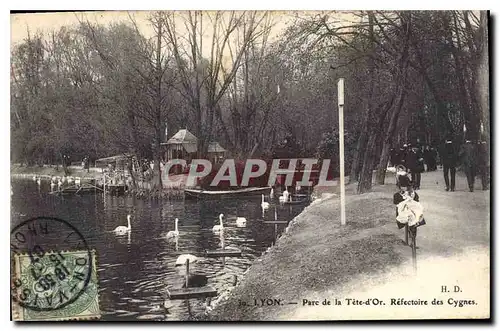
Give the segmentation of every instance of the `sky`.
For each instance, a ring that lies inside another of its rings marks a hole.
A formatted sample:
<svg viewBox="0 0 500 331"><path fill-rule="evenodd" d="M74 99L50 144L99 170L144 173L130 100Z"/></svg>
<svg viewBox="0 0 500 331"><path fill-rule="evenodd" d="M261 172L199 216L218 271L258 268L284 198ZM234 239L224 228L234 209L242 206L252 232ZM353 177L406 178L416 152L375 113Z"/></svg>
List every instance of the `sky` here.
<svg viewBox="0 0 500 331"><path fill-rule="evenodd" d="M147 37L152 36L152 29L147 22L147 18L150 12L148 11L98 11L94 12L76 12L21 14L11 14L11 43L16 44L28 36L28 28L31 33L39 31L45 34L53 30L57 30L63 26L73 25L78 24L79 20L88 20L94 23L98 23L106 25L123 21L130 21L129 14L135 19L140 30ZM275 11L273 15L277 22L274 29L276 34L285 28L287 22L291 21L294 12L289 12Z"/></svg>

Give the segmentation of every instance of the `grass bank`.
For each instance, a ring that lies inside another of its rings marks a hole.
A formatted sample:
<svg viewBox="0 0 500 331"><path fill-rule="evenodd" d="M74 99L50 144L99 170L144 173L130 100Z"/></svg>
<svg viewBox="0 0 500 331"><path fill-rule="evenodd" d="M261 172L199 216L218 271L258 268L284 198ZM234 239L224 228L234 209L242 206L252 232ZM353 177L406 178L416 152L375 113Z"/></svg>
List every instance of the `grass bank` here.
<svg viewBox="0 0 500 331"><path fill-rule="evenodd" d="M475 192L469 192L466 180L461 174L457 175L456 192L445 192L442 171L436 171L422 174L422 189L418 191L427 223L418 230L417 245L418 274L414 273L411 262L411 249L403 244L404 230L398 230L394 220L395 212L392 197L395 190L394 179L388 177L384 186L374 186L371 193L354 195L354 184L347 187L346 207L347 225L340 227L340 202L335 187L323 188L315 192L320 199L316 200L291 222L287 230L270 251L254 262L238 285L206 315L199 319L220 321L315 320L422 318L444 318L489 317L489 304L490 206L489 191L482 191L477 180ZM448 293L440 293L441 284L458 284L462 287L473 289L461 295L461 299L475 299L477 304L466 309L449 309L445 306L421 306L417 308L405 306L345 306L321 306L303 306L303 299L322 300L326 298L388 298L392 295L412 299L420 297L431 300L438 297L447 303L450 298ZM280 299L281 305L261 305L261 300Z"/></svg>
<svg viewBox="0 0 500 331"><path fill-rule="evenodd" d="M297 302L301 305L302 299L313 293L319 293L340 287L345 283L361 275L383 272L407 259L402 253L401 237L388 230L388 227L394 227L394 208L391 209L393 186L376 187L374 192L362 195L347 194L346 209L347 225L341 228L339 219L340 211L338 197L334 194L323 194L323 199L316 200L291 222L287 230L269 252L256 261L250 268L245 277L226 300L217 305L204 319L212 320L278 320L296 307L288 302ZM268 299L280 299L284 305L263 307L254 305L254 300ZM348 187L347 192L353 192L352 187Z"/></svg>

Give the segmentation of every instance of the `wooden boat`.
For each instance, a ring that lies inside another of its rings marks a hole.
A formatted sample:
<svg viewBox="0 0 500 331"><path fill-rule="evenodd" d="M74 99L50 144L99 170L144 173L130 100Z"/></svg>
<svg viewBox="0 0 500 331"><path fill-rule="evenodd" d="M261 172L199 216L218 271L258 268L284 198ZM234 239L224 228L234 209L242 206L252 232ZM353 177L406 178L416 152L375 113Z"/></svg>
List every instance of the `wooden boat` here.
<svg viewBox="0 0 500 331"><path fill-rule="evenodd" d="M97 187L93 185L89 184L82 184L84 185L78 186L64 187L59 190L50 192L50 194L87 194L96 193L97 190L102 190Z"/></svg>
<svg viewBox="0 0 500 331"><path fill-rule="evenodd" d="M259 196L263 194L269 195L271 187L248 187L250 188L245 188L230 190L213 190L191 189L184 189L186 199L187 198L234 198L238 197Z"/></svg>

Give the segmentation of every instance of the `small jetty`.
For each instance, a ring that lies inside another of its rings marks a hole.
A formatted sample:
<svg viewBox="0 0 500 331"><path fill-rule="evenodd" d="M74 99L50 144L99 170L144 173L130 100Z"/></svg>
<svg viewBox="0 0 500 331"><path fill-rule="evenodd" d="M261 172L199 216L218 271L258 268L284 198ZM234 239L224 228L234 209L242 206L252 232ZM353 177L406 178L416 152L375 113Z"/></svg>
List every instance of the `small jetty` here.
<svg viewBox="0 0 500 331"><path fill-rule="evenodd" d="M209 257L241 257L242 253L240 249L229 248L227 249L221 248L223 249L210 250L206 250L206 256Z"/></svg>
<svg viewBox="0 0 500 331"><path fill-rule="evenodd" d="M287 224L290 222L286 220L263 220L262 223L267 224Z"/></svg>
<svg viewBox="0 0 500 331"><path fill-rule="evenodd" d="M189 285L190 267L189 258L186 262L185 288L167 289L167 294L170 300L188 299L195 298L201 298L214 297L218 295L217 290L209 286L195 287L190 287Z"/></svg>
<svg viewBox="0 0 500 331"><path fill-rule="evenodd" d="M127 188L128 187L124 184L106 184L104 187L104 191L113 195L122 195L126 192Z"/></svg>

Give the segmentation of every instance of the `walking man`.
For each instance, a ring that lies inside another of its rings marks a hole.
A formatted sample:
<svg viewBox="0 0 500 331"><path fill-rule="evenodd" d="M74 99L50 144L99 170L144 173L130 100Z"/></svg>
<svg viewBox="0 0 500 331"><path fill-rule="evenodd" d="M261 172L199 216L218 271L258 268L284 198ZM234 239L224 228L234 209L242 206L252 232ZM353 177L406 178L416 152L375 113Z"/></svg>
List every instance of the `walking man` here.
<svg viewBox="0 0 500 331"><path fill-rule="evenodd" d="M476 146L470 140L466 140L461 157L463 163L464 169L465 174L466 174L469 191L473 192L474 188L474 184L476 172L475 173L476 151Z"/></svg>
<svg viewBox="0 0 500 331"><path fill-rule="evenodd" d="M457 154L455 146L451 139L447 139L443 145L442 150L440 154L443 167L443 171L446 188L444 189L447 191L455 191L455 178L456 172ZM451 178L451 184L450 181L450 176Z"/></svg>
<svg viewBox="0 0 500 331"><path fill-rule="evenodd" d="M482 188L484 190L488 190L489 186L489 155L487 146L486 141L479 141L477 151L477 161L478 171L481 178Z"/></svg>

